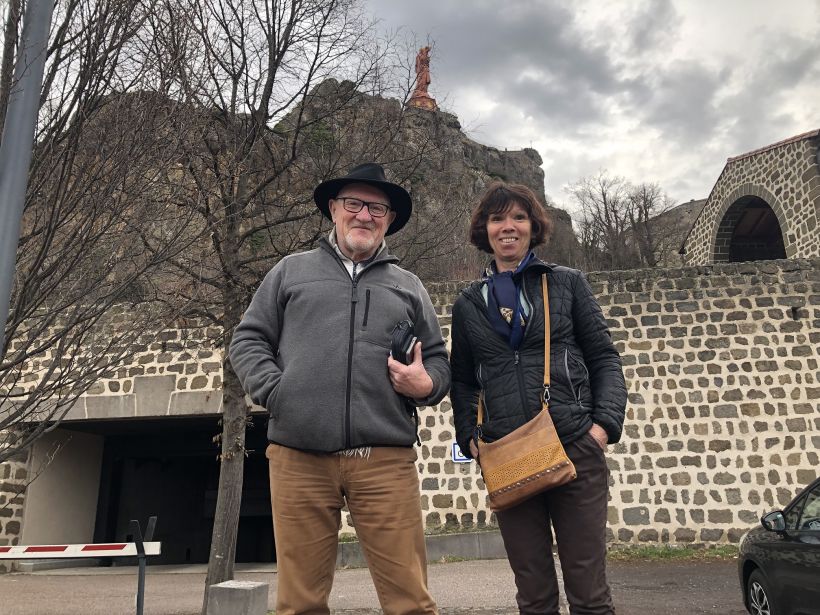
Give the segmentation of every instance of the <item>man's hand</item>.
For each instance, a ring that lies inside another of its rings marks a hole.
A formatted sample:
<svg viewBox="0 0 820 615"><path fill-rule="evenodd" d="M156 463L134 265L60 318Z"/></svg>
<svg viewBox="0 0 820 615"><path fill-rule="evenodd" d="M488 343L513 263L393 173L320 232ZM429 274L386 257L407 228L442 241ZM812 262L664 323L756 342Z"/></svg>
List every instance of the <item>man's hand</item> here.
<svg viewBox="0 0 820 615"><path fill-rule="evenodd" d="M601 426L597 424L593 424L588 433L589 433L598 444L602 450L606 450L608 442L608 436L605 430Z"/></svg>
<svg viewBox="0 0 820 615"><path fill-rule="evenodd" d="M388 368L391 384L396 392L412 399L422 399L430 395L433 389L433 384L432 380L426 371L422 362L422 345L419 340L414 347L412 364L406 365L396 360L392 356L388 358Z"/></svg>
<svg viewBox="0 0 820 615"><path fill-rule="evenodd" d="M479 456L479 451L476 444L474 440L471 439L469 445L470 451L473 458L473 459L478 460Z"/></svg>

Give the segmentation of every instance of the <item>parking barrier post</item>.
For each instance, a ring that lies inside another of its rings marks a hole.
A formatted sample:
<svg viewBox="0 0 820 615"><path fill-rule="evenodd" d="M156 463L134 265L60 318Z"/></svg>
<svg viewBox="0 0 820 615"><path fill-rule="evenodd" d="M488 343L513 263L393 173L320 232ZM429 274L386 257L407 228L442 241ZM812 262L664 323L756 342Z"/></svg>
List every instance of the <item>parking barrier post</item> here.
<svg viewBox="0 0 820 615"><path fill-rule="evenodd" d="M136 615L143 615L144 607L144 595L146 564L146 555L144 543L152 541L154 531L156 524L157 516L151 516L148 521L144 540L138 520L130 520L130 527L132 531L137 552L138 560L138 583L136 599Z"/></svg>
<svg viewBox="0 0 820 615"><path fill-rule="evenodd" d="M65 544L57 545L22 545L0 546L0 560L51 559L82 557L132 557L136 555L138 559L138 581L136 599L136 615L143 615L144 604L145 577L147 561L147 556L161 554L161 543L152 541L156 525L157 517L152 515L147 522L145 535L143 536L139 522L131 519L129 525L134 537L134 542L120 543Z"/></svg>

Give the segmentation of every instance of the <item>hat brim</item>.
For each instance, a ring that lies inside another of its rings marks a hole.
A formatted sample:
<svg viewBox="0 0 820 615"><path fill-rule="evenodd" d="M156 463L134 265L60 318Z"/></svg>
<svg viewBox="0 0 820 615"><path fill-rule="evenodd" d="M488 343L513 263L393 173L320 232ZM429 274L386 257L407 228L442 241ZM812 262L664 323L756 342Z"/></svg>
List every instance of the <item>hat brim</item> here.
<svg viewBox="0 0 820 615"><path fill-rule="evenodd" d="M384 192L390 201L391 208L396 214L395 218L386 231L384 235L390 235L398 231L406 225L412 212L412 200L408 192L399 185L385 181L366 179L338 178L325 181L317 186L313 195L316 205L325 217L332 220L329 208L330 199L335 198L344 186L356 183L369 185L377 188Z"/></svg>

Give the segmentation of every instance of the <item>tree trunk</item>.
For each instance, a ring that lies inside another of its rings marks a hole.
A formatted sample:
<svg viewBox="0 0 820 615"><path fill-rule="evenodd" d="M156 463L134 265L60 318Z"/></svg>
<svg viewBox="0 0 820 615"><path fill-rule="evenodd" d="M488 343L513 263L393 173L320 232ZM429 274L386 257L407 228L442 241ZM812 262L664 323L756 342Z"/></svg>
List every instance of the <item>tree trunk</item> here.
<svg viewBox="0 0 820 615"><path fill-rule="evenodd" d="M211 545L202 610L202 615L206 615L210 586L233 578L240 508L243 486L243 475L245 455L245 439L248 411L241 385L228 359L228 351L232 332L241 317L240 301L225 303L225 338L223 366L223 428L221 437L222 451L216 508L212 533Z"/></svg>

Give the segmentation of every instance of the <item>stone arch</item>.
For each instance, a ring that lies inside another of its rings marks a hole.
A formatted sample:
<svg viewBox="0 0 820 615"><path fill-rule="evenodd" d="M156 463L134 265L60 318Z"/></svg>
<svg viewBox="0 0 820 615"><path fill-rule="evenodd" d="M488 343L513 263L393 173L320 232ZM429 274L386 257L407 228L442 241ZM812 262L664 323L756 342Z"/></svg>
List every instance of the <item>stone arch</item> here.
<svg viewBox="0 0 820 615"><path fill-rule="evenodd" d="M742 197L758 197L770 207L782 232L785 257L789 259L820 257L820 161L817 156L820 143L820 130L816 130L728 159L682 247L686 264L704 264L728 260L721 249L727 247L724 234L728 220L720 227L730 208ZM721 231L721 243L718 244L718 232Z"/></svg>
<svg viewBox="0 0 820 615"><path fill-rule="evenodd" d="M715 263L751 260L767 260L794 257L795 247L789 237L789 222L779 201L770 191L759 185L745 184L738 187L728 194L723 201L713 229L711 244L711 262Z"/></svg>

